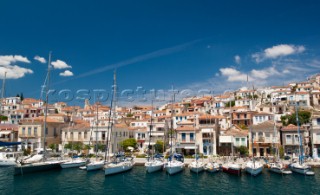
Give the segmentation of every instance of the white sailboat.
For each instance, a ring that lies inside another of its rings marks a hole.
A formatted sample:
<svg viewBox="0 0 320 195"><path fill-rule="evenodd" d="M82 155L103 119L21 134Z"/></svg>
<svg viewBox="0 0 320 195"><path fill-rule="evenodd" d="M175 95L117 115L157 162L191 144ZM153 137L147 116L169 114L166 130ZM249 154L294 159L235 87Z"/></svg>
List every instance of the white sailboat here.
<svg viewBox="0 0 320 195"><path fill-rule="evenodd" d="M96 157L95 161L93 161L89 163L85 166L85 169L88 171L93 171L102 169L105 164L105 161L101 160L98 160L98 148L96 144ZM96 128L96 142L97 144L97 139L98 135L97 137L98 129L98 104L97 106L97 111Z"/></svg>
<svg viewBox="0 0 320 195"><path fill-rule="evenodd" d="M9 166L16 166L17 164L16 162L18 158L22 156L22 152L0 152L0 167Z"/></svg>
<svg viewBox="0 0 320 195"><path fill-rule="evenodd" d="M168 161L164 166L165 169L168 174L171 175L175 174L184 170L185 165L183 162L183 156L180 154L173 154L173 143L172 139L173 135L173 119L172 117L173 111L171 113L171 130L170 134L171 142L171 149L170 147L171 152L170 152L171 154L169 158L168 157ZM172 106L171 110L173 110L174 96L174 93L173 95L172 103L171 108Z"/></svg>
<svg viewBox="0 0 320 195"><path fill-rule="evenodd" d="M49 89L50 73L51 55L51 51L49 54L47 75L45 85L45 103L46 101L44 115L43 136L43 157L41 162L29 163L26 164L23 160L18 164L15 167L14 175L18 175L28 173L51 170L52 169L56 169L60 168L60 163L63 161L57 160L48 160L46 157L46 144L45 146L46 140L46 135L45 131L47 127L47 123L48 103Z"/></svg>
<svg viewBox="0 0 320 195"><path fill-rule="evenodd" d="M208 162L204 167L205 170L212 173L217 172L220 170L220 165L218 163L214 162Z"/></svg>
<svg viewBox="0 0 320 195"><path fill-rule="evenodd" d="M252 157L253 159L247 162L245 168L246 172L254 176L256 176L261 173L263 169L263 165L259 161L255 161L254 155L253 152L253 137L251 128L253 127L250 127L252 143L252 152L253 156Z"/></svg>
<svg viewBox="0 0 320 195"><path fill-rule="evenodd" d="M274 157L275 162L269 163L269 171L275 173L279 174L286 175L292 174L292 171L285 168L285 166L281 163L279 155L279 151L278 146L273 148L277 149L276 150L275 155L275 159ZM275 117L274 118L274 144L276 143L275 138L277 138L277 132L276 128Z"/></svg>
<svg viewBox="0 0 320 195"><path fill-rule="evenodd" d="M134 158L128 158L123 155L125 154L121 154L121 153L115 156L114 155L114 160L111 162L106 163L103 168L105 173L105 175L109 175L116 174L131 170L133 167L135 163L134 160ZM113 113L112 114L115 114L116 112L116 108L115 110L116 104L116 87L117 89L116 80L116 70L114 73L114 87L113 94L111 102L111 106L110 110L113 109ZM110 121L111 117L111 113L110 114L109 119L110 133L108 134L112 135L113 122L114 123L116 118L112 117L112 121ZM106 157L109 153L109 142L107 142L107 144ZM109 139L108 135L107 137L107 141Z"/></svg>
<svg viewBox="0 0 320 195"><path fill-rule="evenodd" d="M302 139L300 130L300 126L298 114L297 102L295 106L296 114L297 130L298 132L300 145L299 146L299 161L291 164L289 166L290 168L293 172L305 175L307 175L311 176L315 174L312 170L311 172L311 167L305 164L303 155L304 155L302 144Z"/></svg>
<svg viewBox="0 0 320 195"><path fill-rule="evenodd" d="M161 158L157 158L156 156L152 156L152 158L150 158L151 154L151 142L153 123L153 101L152 103L151 121L149 135L149 141L148 150L149 156L147 160L147 161L144 166L145 166L147 172L150 173L151 173L162 170L163 168L164 163L162 159ZM160 155L158 156L160 157Z"/></svg>
<svg viewBox="0 0 320 195"><path fill-rule="evenodd" d="M197 154L197 150L196 137L195 127L196 122L196 118L194 118L194 128L195 144L195 157L194 161L189 164L189 167L190 171L195 172L193 173L198 173L204 171L204 166L203 162L199 161L198 158L199 158Z"/></svg>
<svg viewBox="0 0 320 195"><path fill-rule="evenodd" d="M185 164L183 162L183 156L180 154L174 154L169 157L169 160L164 166L165 169L168 174L171 175L178 173L184 170Z"/></svg>
<svg viewBox="0 0 320 195"><path fill-rule="evenodd" d="M66 168L74 168L78 167L83 166L86 164L86 160L81 158L78 158L74 159L73 154L73 144L71 140L72 148L71 146L72 154L71 160L70 160L63 162L60 164L61 168L65 169ZM72 115L71 117L69 127L69 131L70 129L70 127L73 122L72 119Z"/></svg>

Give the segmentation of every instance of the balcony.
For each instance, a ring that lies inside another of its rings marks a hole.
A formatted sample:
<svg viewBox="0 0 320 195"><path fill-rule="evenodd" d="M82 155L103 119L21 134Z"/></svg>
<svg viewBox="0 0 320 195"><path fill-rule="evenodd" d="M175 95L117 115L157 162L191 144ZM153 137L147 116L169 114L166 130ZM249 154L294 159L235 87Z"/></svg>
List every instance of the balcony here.
<svg viewBox="0 0 320 195"><path fill-rule="evenodd" d="M193 140L183 139L178 139L177 142L182 143L195 143L195 142L194 138Z"/></svg>
<svg viewBox="0 0 320 195"><path fill-rule="evenodd" d="M275 141L273 137L261 137L263 136L255 138L254 137L254 142L259 143L278 143L278 139L276 137Z"/></svg>
<svg viewBox="0 0 320 195"><path fill-rule="evenodd" d="M17 135L21 138L38 138L41 136L35 135L21 134Z"/></svg>

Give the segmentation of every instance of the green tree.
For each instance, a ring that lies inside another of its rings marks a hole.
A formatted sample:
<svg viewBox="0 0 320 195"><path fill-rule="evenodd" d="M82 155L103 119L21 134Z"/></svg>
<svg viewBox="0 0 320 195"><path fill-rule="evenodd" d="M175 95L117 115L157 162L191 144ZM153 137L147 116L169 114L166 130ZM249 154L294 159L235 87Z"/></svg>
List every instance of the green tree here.
<svg viewBox="0 0 320 195"><path fill-rule="evenodd" d="M163 145L164 145L163 141L159 140L157 140L157 141L154 147L155 147L155 151L159 153L163 153Z"/></svg>
<svg viewBox="0 0 320 195"><path fill-rule="evenodd" d="M53 151L54 151L56 147L55 144L54 145L53 143L49 145L49 148Z"/></svg>
<svg viewBox="0 0 320 195"><path fill-rule="evenodd" d="M231 103L231 107L235 106L235 101L233 100L234 101L230 101L226 103L225 107L230 107L230 103Z"/></svg>
<svg viewBox="0 0 320 195"><path fill-rule="evenodd" d="M7 121L8 119L8 117L3 115L0 115L0 121Z"/></svg>
<svg viewBox="0 0 320 195"><path fill-rule="evenodd" d="M128 150L127 149L129 146L135 148L136 148L137 144L137 141L133 138L129 138L129 139L124 140L121 142L120 143L121 147L125 148L124 149L124 150Z"/></svg>
<svg viewBox="0 0 320 195"><path fill-rule="evenodd" d="M280 146L279 149L279 154L280 158L283 158L284 156L284 150L283 146Z"/></svg>
<svg viewBox="0 0 320 195"><path fill-rule="evenodd" d="M133 117L133 114L132 113L128 113L126 116L130 118L131 117Z"/></svg>
<svg viewBox="0 0 320 195"><path fill-rule="evenodd" d="M236 149L240 154L241 155L245 155L246 157L249 153L248 148L244 146L239 146L241 147L237 147Z"/></svg>
<svg viewBox="0 0 320 195"><path fill-rule="evenodd" d="M20 98L22 102L24 99L23 93L20 93Z"/></svg>
<svg viewBox="0 0 320 195"><path fill-rule="evenodd" d="M286 126L290 124L297 125L296 117L296 113L294 113L290 115L281 116L281 121L284 126ZM298 116L300 124L301 126L301 124L305 124L309 122L310 121L311 113L308 111L298 111Z"/></svg>

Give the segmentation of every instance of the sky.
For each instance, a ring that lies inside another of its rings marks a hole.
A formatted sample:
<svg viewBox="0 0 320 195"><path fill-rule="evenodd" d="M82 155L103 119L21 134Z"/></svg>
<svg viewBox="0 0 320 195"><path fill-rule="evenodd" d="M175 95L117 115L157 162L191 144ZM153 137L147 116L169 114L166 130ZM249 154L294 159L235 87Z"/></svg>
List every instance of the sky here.
<svg viewBox="0 0 320 195"><path fill-rule="evenodd" d="M222 93L226 90L233 90L243 87L258 87L280 85L306 80L309 76L320 72L320 24L320 1L312 0L297 1L293 0L273 1L246 0L242 1L180 0L143 0L139 1L121 0L113 1L93 0L89 1L83 0L72 1L60 0L1 0L0 5L0 79L7 71L5 97L23 93L25 97L41 98L41 88L46 78L49 52L51 52L50 81L51 96L49 96L51 102L69 100L83 101L83 97L89 97L95 102L94 90L109 93L113 82L113 73L116 68L118 93L129 100L126 104L138 104L139 93L144 94L154 90L161 94L161 90L165 91L173 88L187 93L184 95L197 95L207 91L216 94Z"/></svg>

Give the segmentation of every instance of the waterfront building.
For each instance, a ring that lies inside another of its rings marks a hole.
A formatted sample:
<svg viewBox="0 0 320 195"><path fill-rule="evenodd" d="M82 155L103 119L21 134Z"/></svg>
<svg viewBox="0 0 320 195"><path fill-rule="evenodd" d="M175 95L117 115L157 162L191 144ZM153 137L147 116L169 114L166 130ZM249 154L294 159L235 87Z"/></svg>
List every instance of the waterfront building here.
<svg viewBox="0 0 320 195"><path fill-rule="evenodd" d="M43 130L44 126L44 118L45 117L41 116L33 119L25 119L20 122L18 129L19 133L18 134L18 141L24 143L18 148L21 149L27 149L27 148L33 151L38 148L43 148L43 140L44 134ZM46 135L46 142L44 143L47 147L52 144L53 144L57 145L61 143L61 139L60 134L61 136L62 129L65 125L65 120L64 116L58 115L47 116L47 127L45 131Z"/></svg>
<svg viewBox="0 0 320 195"><path fill-rule="evenodd" d="M295 157L297 157L299 154L299 149L300 143L298 131L298 127L292 124L288 125L281 128L281 132L282 146L283 144L285 154L288 155ZM306 126L301 126L300 129L302 140L302 145L304 153L304 155L308 155L310 151L309 150L309 145L308 147L309 141L309 132Z"/></svg>
<svg viewBox="0 0 320 195"><path fill-rule="evenodd" d="M280 126L275 127L274 122L269 120L261 123L256 124L251 126L251 130L249 130L249 155L252 155L252 150L254 156L260 157L263 156L268 156L272 155L271 148L277 146L280 144L280 134L279 130ZM250 140L253 140L253 144L252 146L252 141ZM253 150L252 149L253 146Z"/></svg>

